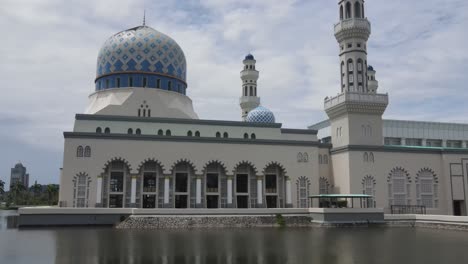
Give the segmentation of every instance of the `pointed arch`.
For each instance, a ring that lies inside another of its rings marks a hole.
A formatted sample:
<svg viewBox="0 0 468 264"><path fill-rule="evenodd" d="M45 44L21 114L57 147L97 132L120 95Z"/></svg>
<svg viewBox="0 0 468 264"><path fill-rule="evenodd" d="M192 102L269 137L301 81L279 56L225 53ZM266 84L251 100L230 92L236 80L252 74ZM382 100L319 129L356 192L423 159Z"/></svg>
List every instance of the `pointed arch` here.
<svg viewBox="0 0 468 264"><path fill-rule="evenodd" d="M257 183L258 185L257 176L257 168L249 161L242 161L237 163L233 170L234 180L234 189L236 208L253 208L257 207Z"/></svg>
<svg viewBox="0 0 468 264"><path fill-rule="evenodd" d="M286 171L283 165L278 162L274 161L267 164L263 169L263 173L265 181L265 196L266 204L267 208L284 208L285 206L284 202L286 190L285 191L286 181Z"/></svg>
<svg viewBox="0 0 468 264"><path fill-rule="evenodd" d="M80 172L74 176L72 181L73 183L73 189L74 193L73 198L74 196L73 203L73 207L83 208L89 206L89 194L91 179L86 172Z"/></svg>
<svg viewBox="0 0 468 264"><path fill-rule="evenodd" d="M228 208L227 192L228 194L227 177L226 173L227 171L226 166L218 160L212 160L207 163L203 168L203 182L204 182L202 190L202 199L206 201L206 208Z"/></svg>
<svg viewBox="0 0 468 264"><path fill-rule="evenodd" d="M395 167L397 168L392 169L387 178L388 185L389 205L411 205L410 193L411 185L411 179L409 173L404 169L400 167Z"/></svg>
<svg viewBox="0 0 468 264"><path fill-rule="evenodd" d="M97 127L96 129L96 133L101 134L102 132L102 128L101 127Z"/></svg>
<svg viewBox="0 0 468 264"><path fill-rule="evenodd" d="M185 159L180 159L172 165L172 173L173 181L172 179L173 189L173 199L175 208L196 208L196 179L195 174L196 168L193 163L189 160Z"/></svg>
<svg viewBox="0 0 468 264"><path fill-rule="evenodd" d="M364 152L363 156L363 160L365 163L369 162L369 157L367 152Z"/></svg>
<svg viewBox="0 0 468 264"><path fill-rule="evenodd" d="M340 17L340 20L343 20L344 16L344 10L343 5L340 5L340 15L339 13Z"/></svg>
<svg viewBox="0 0 468 264"><path fill-rule="evenodd" d="M319 163L319 164L323 164L323 157L320 153L318 157Z"/></svg>
<svg viewBox="0 0 468 264"><path fill-rule="evenodd" d="M164 166L158 159L154 158L146 158L146 159L139 163L137 167L137 171L140 173L141 173L143 169L145 164L150 163L154 163L163 171L165 170Z"/></svg>
<svg viewBox="0 0 468 264"><path fill-rule="evenodd" d="M309 178L305 176L301 176L296 180L297 196L297 207L300 208L306 208L310 207L310 202L309 198L310 194L310 187L311 183Z"/></svg>
<svg viewBox="0 0 468 264"><path fill-rule="evenodd" d="M359 2L355 2L354 7L354 17L357 18L361 18L361 6Z"/></svg>
<svg viewBox="0 0 468 264"><path fill-rule="evenodd" d="M352 7L350 2L347 2L345 6L345 19L350 19L351 17L351 9Z"/></svg>
<svg viewBox="0 0 468 264"><path fill-rule="evenodd" d="M319 180L319 194L329 194L329 189L330 185L328 179L324 177L320 177Z"/></svg>
<svg viewBox="0 0 468 264"><path fill-rule="evenodd" d="M126 160L120 157L115 157L106 162L104 169L103 177L102 192L102 199L104 207L115 208L121 208L130 206L130 200L126 198L130 197L130 191L131 179L130 174L131 168L130 163Z"/></svg>
<svg viewBox="0 0 468 264"><path fill-rule="evenodd" d="M374 163L374 156L373 152L370 152L369 155L369 161L370 163Z"/></svg>
<svg viewBox="0 0 468 264"><path fill-rule="evenodd" d="M116 162L120 162L124 163L126 167L127 167L129 171L132 171L132 168L130 162L125 159L121 157L116 157L112 158L105 163L103 168L102 169L103 173L105 173L108 168L112 163Z"/></svg>
<svg viewBox="0 0 468 264"><path fill-rule="evenodd" d="M417 172L415 179L416 187L417 204L425 206L427 208L439 208L438 189L438 177L432 169L428 168L423 168Z"/></svg>
<svg viewBox="0 0 468 264"><path fill-rule="evenodd" d="M376 181L374 177L370 175L366 175L362 180L362 193L365 194L373 196L374 197L363 201L363 207L370 208L374 208L376 207L376 203L375 199L376 195Z"/></svg>

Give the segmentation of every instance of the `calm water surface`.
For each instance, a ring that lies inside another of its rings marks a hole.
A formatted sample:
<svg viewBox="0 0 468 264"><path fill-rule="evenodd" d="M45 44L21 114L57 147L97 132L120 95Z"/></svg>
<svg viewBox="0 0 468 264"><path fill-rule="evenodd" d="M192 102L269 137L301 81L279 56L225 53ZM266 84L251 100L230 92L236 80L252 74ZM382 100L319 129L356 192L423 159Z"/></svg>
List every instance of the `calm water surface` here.
<svg viewBox="0 0 468 264"><path fill-rule="evenodd" d="M337 229L333 228L241 229L194 230L182 231L157 231L116 230L109 228L59 228L37 229L9 229L6 223L6 215L14 213L0 210L0 263L61 263L208 263L319 263L330 264L334 263L345 264L406 263L411 264L468 263L468 232L463 232L405 228L355 228Z"/></svg>

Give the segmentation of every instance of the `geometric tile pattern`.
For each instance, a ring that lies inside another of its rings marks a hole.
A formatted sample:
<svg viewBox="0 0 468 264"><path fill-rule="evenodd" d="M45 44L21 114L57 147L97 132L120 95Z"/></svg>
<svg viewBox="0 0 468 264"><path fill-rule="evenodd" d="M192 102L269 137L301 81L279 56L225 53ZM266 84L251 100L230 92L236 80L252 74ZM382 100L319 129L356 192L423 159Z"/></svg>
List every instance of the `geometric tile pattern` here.
<svg viewBox="0 0 468 264"><path fill-rule="evenodd" d="M104 44L99 53L97 64L97 78L103 75L118 72L142 72L159 73L175 77L180 79L186 82L186 60L183 52L179 45L171 38L164 34L148 26L139 26L118 33L109 38Z"/></svg>
<svg viewBox="0 0 468 264"><path fill-rule="evenodd" d="M262 123L275 123L275 117L273 113L268 109L262 106L258 106L258 107L250 111L247 116L246 120L247 122Z"/></svg>

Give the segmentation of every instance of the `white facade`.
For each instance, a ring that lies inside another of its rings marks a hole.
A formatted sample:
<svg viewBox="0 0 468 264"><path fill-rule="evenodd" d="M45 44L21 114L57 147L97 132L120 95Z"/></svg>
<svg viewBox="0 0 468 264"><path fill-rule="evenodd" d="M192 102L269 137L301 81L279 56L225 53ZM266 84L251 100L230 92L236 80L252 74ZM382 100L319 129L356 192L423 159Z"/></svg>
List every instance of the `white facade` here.
<svg viewBox="0 0 468 264"><path fill-rule="evenodd" d="M106 42L101 52L96 90L90 97L91 102L85 114L77 114L73 131L65 132L64 161L60 184L60 205L66 207L191 208L253 208L294 207L303 208L313 206L308 196L320 194L367 194L374 197L356 206L385 208L387 212L393 207L424 206L430 214L467 214L468 162L468 125L409 121L381 120L389 101L388 94L379 94L375 71L367 62L367 42L372 28L365 15L364 0L339 0L339 22L334 29L339 48L339 61L341 85L338 96L324 98L324 108L330 119L304 129L284 129L280 123L276 123L272 112L261 106L257 91L258 72L255 68L256 61L250 53L243 61L241 107L243 121L200 120L193 109L191 100L185 94L185 59L179 46L171 40L179 57L174 59L174 63L181 62L178 73L172 69L170 63L157 63L149 67L143 62L136 65L131 61L123 65L118 63L105 67L112 56L124 56L112 54L116 34ZM139 30L148 35L167 40L168 37L144 25L117 34L136 36ZM146 47L150 54L140 55L151 60L151 47ZM133 86L122 88L127 79ZM137 46L136 53L146 51ZM160 47L153 47L160 53Z"/></svg>

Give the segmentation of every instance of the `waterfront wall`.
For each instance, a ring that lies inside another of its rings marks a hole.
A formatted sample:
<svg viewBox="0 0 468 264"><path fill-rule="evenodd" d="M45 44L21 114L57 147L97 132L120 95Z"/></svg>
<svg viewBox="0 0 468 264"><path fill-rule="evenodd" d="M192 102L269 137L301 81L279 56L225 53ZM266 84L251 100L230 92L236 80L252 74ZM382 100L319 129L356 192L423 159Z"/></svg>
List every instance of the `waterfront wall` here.
<svg viewBox="0 0 468 264"><path fill-rule="evenodd" d="M390 226L399 227L414 227L433 228L440 229L459 230L468 231L468 216L457 216L435 215L423 215L407 214L405 215L385 215L385 221L386 225Z"/></svg>

